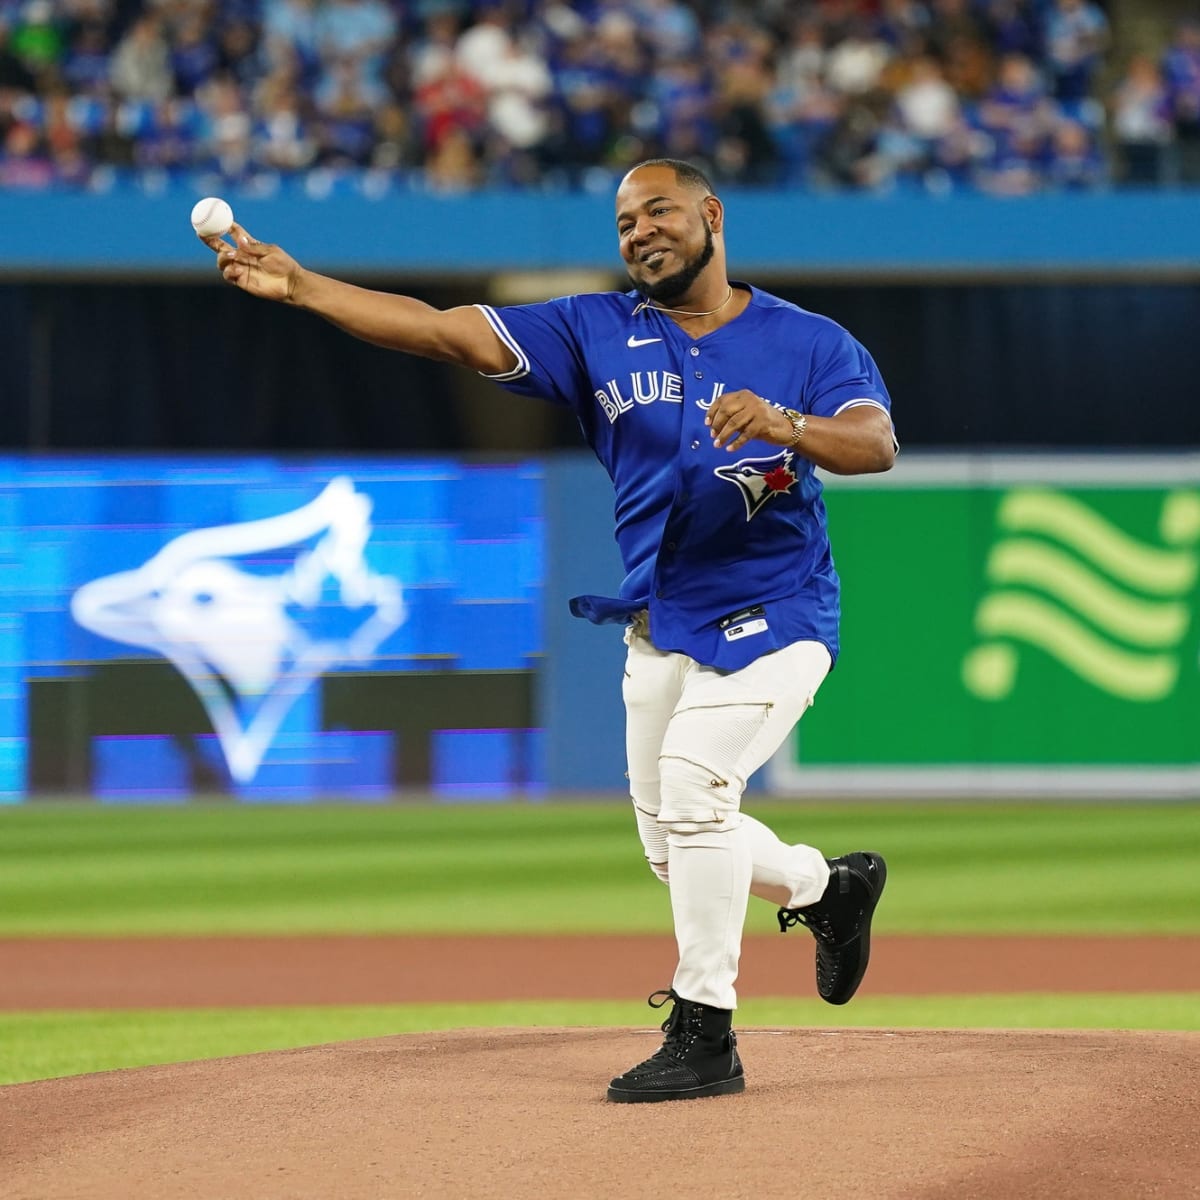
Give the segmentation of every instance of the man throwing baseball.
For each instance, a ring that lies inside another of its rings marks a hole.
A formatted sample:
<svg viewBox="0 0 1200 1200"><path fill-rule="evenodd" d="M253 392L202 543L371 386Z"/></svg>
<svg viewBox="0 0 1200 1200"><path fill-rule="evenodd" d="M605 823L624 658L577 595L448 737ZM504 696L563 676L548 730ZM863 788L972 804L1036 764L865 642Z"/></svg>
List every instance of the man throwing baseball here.
<svg viewBox="0 0 1200 1200"><path fill-rule="evenodd" d="M833 566L816 466L841 475L886 471L896 454L888 393L869 353L837 324L726 276L725 211L706 178L687 162L659 158L630 170L616 192L616 232L632 291L572 296L502 309L480 305L440 311L412 298L366 290L305 270L279 247L256 241L238 224L223 238L205 237L228 284L307 310L376 345L467 366L515 392L570 407L615 486L615 533L627 575L615 595L574 597L571 611L594 622L624 625L628 776L638 831L651 869L669 888L679 956L671 988L650 998L655 1007L674 1003L658 1051L610 1082L608 1099L619 1102L676 1100L741 1092L745 1083L732 1024L743 924L751 893L778 906L781 930L803 923L816 938L816 983L821 998L840 1005L852 998L868 966L870 923L887 877L883 857L867 850L828 859L814 847L787 844L739 808L748 777L772 755L810 705L838 654L839 582Z"/></svg>

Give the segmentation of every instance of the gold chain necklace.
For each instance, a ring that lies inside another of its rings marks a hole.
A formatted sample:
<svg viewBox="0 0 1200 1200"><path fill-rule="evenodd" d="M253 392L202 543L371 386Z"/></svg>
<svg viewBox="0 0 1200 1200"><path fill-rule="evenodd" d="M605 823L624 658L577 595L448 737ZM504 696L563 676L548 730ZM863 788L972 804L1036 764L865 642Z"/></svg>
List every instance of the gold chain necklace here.
<svg viewBox="0 0 1200 1200"><path fill-rule="evenodd" d="M711 310L699 312L694 312L687 310L677 310L653 304L648 300L639 303L635 308L633 315L636 315L644 309L650 308L656 311L691 317L705 317L713 315L720 311L729 301L733 294L732 286L728 285L727 295L718 306Z"/></svg>

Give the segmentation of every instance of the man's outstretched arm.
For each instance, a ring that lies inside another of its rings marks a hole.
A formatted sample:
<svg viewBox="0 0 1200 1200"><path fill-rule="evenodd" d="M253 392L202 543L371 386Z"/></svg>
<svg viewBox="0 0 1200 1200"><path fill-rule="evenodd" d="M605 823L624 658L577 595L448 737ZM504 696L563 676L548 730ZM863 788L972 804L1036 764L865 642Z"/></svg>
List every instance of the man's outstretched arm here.
<svg viewBox="0 0 1200 1200"><path fill-rule="evenodd" d="M306 270L279 246L254 239L242 226L234 224L228 235L234 244L215 236L201 239L217 254L217 266L226 282L250 294L312 311L355 337L379 346L460 365L488 374L501 374L516 366L516 355L503 344L478 308L466 306L441 311L414 298L362 288Z"/></svg>

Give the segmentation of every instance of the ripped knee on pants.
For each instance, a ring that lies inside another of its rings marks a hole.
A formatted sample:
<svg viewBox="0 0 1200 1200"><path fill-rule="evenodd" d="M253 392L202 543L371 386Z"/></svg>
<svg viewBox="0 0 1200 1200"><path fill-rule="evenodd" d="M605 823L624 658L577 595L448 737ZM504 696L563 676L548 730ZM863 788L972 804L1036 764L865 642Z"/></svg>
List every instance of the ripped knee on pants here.
<svg viewBox="0 0 1200 1200"><path fill-rule="evenodd" d="M719 832L734 829L741 823L740 804L740 791L710 769L691 760L665 754L660 760L660 809L657 820L660 826L673 833Z"/></svg>

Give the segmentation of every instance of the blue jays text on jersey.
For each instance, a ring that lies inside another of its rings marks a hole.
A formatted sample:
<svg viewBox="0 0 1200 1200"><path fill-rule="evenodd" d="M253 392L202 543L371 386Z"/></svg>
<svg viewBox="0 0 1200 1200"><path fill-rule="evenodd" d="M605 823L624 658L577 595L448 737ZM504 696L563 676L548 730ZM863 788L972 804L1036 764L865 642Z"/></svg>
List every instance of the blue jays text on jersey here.
<svg viewBox="0 0 1200 1200"><path fill-rule="evenodd" d="M570 406L615 487L616 537L627 573L616 597L582 596L571 600L572 612L596 622L626 622L638 610L648 608L651 640L660 650L681 652L704 664L735 671L763 654L801 640L821 641L837 659L840 588L829 547L821 485L811 463L792 450L753 440L733 455L714 447L704 417L722 392L747 389L776 404L826 418L859 403L890 410L890 397L869 353L838 324L745 284L750 292L750 303L737 318L695 340L667 316L640 303L636 293L583 294L531 305L480 309L518 361L512 370L492 378L511 391Z"/></svg>

